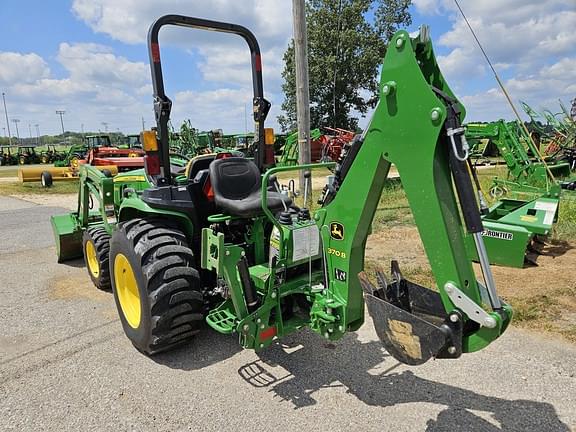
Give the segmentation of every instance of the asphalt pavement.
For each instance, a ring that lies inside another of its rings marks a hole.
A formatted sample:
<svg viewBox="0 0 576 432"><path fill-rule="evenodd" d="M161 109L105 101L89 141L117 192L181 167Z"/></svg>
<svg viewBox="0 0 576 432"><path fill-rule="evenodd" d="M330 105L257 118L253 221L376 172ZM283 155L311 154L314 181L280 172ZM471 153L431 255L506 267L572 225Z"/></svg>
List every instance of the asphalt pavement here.
<svg viewBox="0 0 576 432"><path fill-rule="evenodd" d="M150 358L136 351L125 337L118 320L112 295L93 288L81 260L57 265L49 217L67 210L33 204L0 196L0 430L5 431L300 431L567 431L576 429L576 345L514 329L483 351L454 360L435 360L419 367L401 366L382 349L369 319L360 330L333 344L305 330L260 353L241 350L235 336L223 336L207 329L186 347Z"/></svg>

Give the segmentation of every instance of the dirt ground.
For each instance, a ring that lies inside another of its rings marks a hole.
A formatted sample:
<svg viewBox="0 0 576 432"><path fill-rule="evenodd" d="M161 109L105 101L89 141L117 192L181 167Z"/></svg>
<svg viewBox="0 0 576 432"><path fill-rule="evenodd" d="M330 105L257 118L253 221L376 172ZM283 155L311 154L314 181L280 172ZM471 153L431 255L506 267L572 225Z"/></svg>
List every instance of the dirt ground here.
<svg viewBox="0 0 576 432"><path fill-rule="evenodd" d="M9 195L9 196L26 201L45 206L60 207L66 208L72 210L76 210L77 206L77 194L54 194L50 195L46 194L13 194Z"/></svg>

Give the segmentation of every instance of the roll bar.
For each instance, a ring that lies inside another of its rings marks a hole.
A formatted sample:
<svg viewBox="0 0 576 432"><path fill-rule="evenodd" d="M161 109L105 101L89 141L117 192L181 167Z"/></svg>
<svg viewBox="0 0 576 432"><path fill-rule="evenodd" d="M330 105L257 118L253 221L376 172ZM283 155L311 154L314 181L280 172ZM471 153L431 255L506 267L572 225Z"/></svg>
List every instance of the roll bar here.
<svg viewBox="0 0 576 432"><path fill-rule="evenodd" d="M170 170L168 121L169 121L172 102L165 94L158 38L159 31L163 26L172 25L190 28L228 33L239 35L247 42L251 55L251 63L253 90L253 116L255 124L255 133L253 146L255 163L262 172L265 168L264 123L271 104L263 96L263 88L261 54L258 42L252 32L246 28L239 25L203 19L179 15L166 15L157 19L151 26L148 33L148 47L154 96L154 107L159 145L160 164L163 174L158 180L158 185L166 185L171 183Z"/></svg>

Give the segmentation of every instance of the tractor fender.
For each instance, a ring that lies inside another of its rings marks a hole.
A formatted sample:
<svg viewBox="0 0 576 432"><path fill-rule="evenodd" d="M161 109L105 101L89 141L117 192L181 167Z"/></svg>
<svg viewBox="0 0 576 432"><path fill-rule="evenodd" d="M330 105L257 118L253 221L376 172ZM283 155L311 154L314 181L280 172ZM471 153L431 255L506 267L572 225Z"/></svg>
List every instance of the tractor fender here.
<svg viewBox="0 0 576 432"><path fill-rule="evenodd" d="M156 216L165 219L170 219L174 221L178 224L179 228L183 230L189 240L193 239L194 227L192 222L186 214L179 212L165 209L153 208L136 196L130 196L123 199L123 200L118 211L118 224L135 218L152 217Z"/></svg>

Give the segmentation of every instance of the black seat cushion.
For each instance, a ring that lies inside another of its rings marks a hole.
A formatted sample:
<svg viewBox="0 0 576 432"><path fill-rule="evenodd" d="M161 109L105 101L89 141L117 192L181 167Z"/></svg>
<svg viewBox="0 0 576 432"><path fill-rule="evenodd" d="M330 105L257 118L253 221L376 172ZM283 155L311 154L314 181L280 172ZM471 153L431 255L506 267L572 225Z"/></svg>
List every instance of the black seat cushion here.
<svg viewBox="0 0 576 432"><path fill-rule="evenodd" d="M261 175L256 165L249 159L237 157L214 160L210 165L210 179L214 194L214 199L217 206L227 214L246 218L258 216L263 213L261 205ZM267 192L267 206L273 213L283 209L282 201L289 207L292 201L287 197L276 192Z"/></svg>
<svg viewBox="0 0 576 432"><path fill-rule="evenodd" d="M205 169L208 169L211 162L215 159L216 155L214 154L207 154L201 155L195 157L190 160L188 170L188 179L193 180L198 172Z"/></svg>

